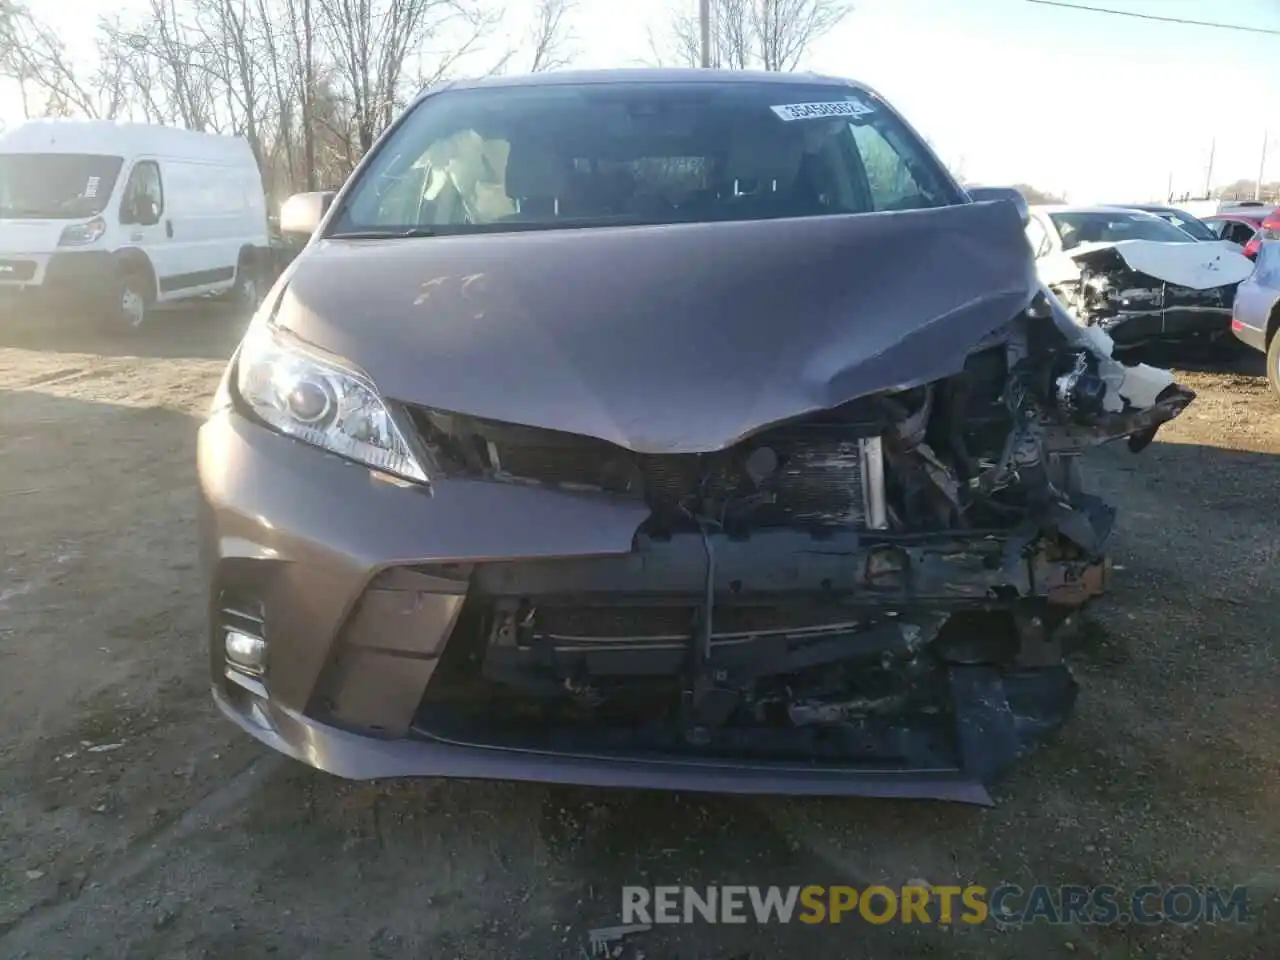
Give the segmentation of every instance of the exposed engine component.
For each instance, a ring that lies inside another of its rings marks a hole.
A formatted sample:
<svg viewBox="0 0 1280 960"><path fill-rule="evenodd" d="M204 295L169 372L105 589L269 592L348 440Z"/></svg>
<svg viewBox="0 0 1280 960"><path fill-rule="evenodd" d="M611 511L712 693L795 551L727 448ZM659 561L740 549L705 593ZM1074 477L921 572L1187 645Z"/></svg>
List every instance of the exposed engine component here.
<svg viewBox="0 0 1280 960"><path fill-rule="evenodd" d="M1087 423L1104 413L1107 390L1107 384L1097 372L1097 357L1087 351L1081 350L1075 354L1070 369L1056 377L1054 399L1056 406L1075 422Z"/></svg>
<svg viewBox="0 0 1280 960"><path fill-rule="evenodd" d="M839 527L851 524L879 528L885 524L883 471L879 432L890 424L872 400L862 400L805 420L771 429L717 454L641 455L599 440L552 431L497 423L424 409L413 411L423 437L447 469L457 474L576 490L605 492L642 500L655 510L655 523L674 529L688 527L699 516L719 527L811 526Z"/></svg>

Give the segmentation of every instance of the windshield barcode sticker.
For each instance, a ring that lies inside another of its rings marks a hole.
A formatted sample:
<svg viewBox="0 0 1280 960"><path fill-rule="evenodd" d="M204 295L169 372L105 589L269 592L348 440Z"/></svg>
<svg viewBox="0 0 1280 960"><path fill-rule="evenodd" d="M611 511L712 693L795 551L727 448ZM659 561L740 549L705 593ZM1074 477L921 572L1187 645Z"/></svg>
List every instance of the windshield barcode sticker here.
<svg viewBox="0 0 1280 960"><path fill-rule="evenodd" d="M85 199L92 199L96 197L100 181L100 177L96 176L90 176L87 181L83 196Z"/></svg>
<svg viewBox="0 0 1280 960"><path fill-rule="evenodd" d="M848 99L840 101L779 105L772 106L771 110L782 120L787 121L835 117L848 117L855 118L865 116L874 112L875 107L856 99Z"/></svg>

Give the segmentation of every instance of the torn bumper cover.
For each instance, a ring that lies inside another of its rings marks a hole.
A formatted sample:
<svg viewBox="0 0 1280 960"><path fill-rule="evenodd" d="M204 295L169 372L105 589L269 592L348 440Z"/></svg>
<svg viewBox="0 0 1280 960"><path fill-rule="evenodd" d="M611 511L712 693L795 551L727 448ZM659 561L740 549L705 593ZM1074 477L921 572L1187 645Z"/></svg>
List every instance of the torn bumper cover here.
<svg viewBox="0 0 1280 960"><path fill-rule="evenodd" d="M1116 243L1083 245L1041 264L1041 276L1049 287L1085 325L1101 327L1121 346L1135 346L1155 340L1216 339L1228 334L1236 286L1252 272L1253 264L1231 243L1166 243L1143 240L1130 240Z"/></svg>
<svg viewBox="0 0 1280 960"><path fill-rule="evenodd" d="M1112 510L1080 489L1076 459L1082 447L1124 437L1137 450L1194 398L1161 371L1118 364L1104 333L1082 329L1038 289L1016 213L991 203L919 213L532 235L432 241L429 261L420 246L318 248L296 261L274 322L357 363L404 414L430 482L397 481L267 429L231 398L201 430L202 550L208 578L213 694L228 717L278 750L345 777L444 775L722 791L928 797L988 803L987 785L1064 720L1076 693L1059 645L1060 626L1104 585ZM644 325L616 322L568 276L616 276L672 299ZM344 320L343 305L317 312L355 260L362 275L375 270L395 339ZM465 360L510 385L518 352L534 353L532 333L542 337L514 400L455 375ZM468 299L422 278L426 263L447 276L503 275L504 285ZM670 283L709 243L723 252L693 270L700 283ZM669 358L679 337L703 359ZM260 649L262 661L248 664L232 650ZM428 306L431 323L408 322Z"/></svg>

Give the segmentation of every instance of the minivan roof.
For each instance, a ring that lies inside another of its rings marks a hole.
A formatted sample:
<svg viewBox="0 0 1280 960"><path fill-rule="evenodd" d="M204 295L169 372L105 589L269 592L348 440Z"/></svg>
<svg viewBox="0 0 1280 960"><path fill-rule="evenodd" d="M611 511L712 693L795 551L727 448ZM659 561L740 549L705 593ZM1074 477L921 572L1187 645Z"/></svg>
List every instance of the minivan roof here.
<svg viewBox="0 0 1280 960"><path fill-rule="evenodd" d="M768 71L680 68L622 68L616 69L541 72L532 74L498 75L454 81L446 89L463 89L479 87L547 86L562 85L628 83L766 83L780 86L805 86L826 85L836 87L855 87L866 90L870 89L847 79L811 73L788 73Z"/></svg>
<svg viewBox="0 0 1280 960"><path fill-rule="evenodd" d="M414 105L433 95L451 90L481 89L646 83L677 83L723 85L749 83L768 84L779 88L828 86L834 89L856 90L881 99L877 91L870 86L845 78L813 73L788 73L776 71L736 70L692 68L615 68L609 69L552 71L529 74L499 75L461 79L436 87L425 88L414 98Z"/></svg>
<svg viewBox="0 0 1280 960"><path fill-rule="evenodd" d="M167 126L98 120L45 119L27 121L0 135L0 153L69 153L119 156L150 155L237 163L253 162L252 153L246 140L236 137L195 132Z"/></svg>

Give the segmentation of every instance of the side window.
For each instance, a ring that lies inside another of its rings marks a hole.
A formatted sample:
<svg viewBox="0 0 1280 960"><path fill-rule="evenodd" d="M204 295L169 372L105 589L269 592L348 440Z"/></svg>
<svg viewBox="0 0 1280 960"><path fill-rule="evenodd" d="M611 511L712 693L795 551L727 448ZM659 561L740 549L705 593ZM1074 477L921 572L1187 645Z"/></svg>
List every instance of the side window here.
<svg viewBox="0 0 1280 960"><path fill-rule="evenodd" d="M1255 231L1250 225L1239 222L1229 222L1223 238L1241 245L1247 244L1252 238Z"/></svg>
<svg viewBox="0 0 1280 960"><path fill-rule="evenodd" d="M927 192L922 190L902 156L872 124L851 125L855 143L862 160L869 186L873 210L878 211L896 210L930 206Z"/></svg>
<svg viewBox="0 0 1280 960"><path fill-rule="evenodd" d="M133 168L122 199L121 210L121 223L134 224L146 225L158 222L164 210L163 186L158 165L152 161L139 161Z"/></svg>
<svg viewBox="0 0 1280 960"><path fill-rule="evenodd" d="M357 204L373 205L372 211L360 209L360 218L382 225L454 225L491 222L514 212L514 205L507 195L506 162L509 144L499 139L486 140L473 130L464 130L435 143L410 166L394 176L384 177L372 200L356 200Z"/></svg>
<svg viewBox="0 0 1280 960"><path fill-rule="evenodd" d="M1050 244L1048 233L1040 220L1032 216L1025 231L1034 256L1039 259L1049 252Z"/></svg>

